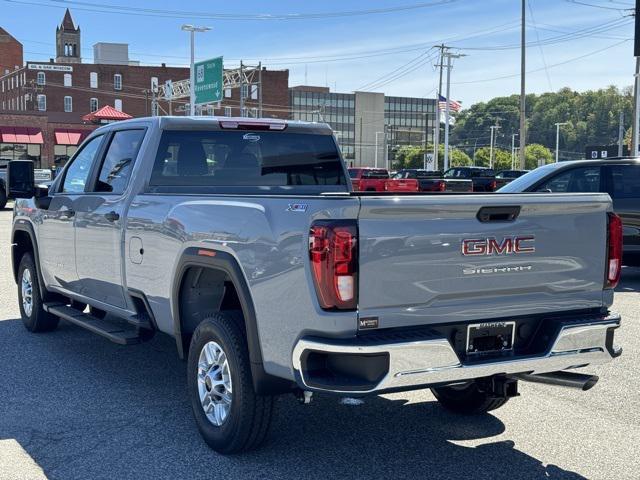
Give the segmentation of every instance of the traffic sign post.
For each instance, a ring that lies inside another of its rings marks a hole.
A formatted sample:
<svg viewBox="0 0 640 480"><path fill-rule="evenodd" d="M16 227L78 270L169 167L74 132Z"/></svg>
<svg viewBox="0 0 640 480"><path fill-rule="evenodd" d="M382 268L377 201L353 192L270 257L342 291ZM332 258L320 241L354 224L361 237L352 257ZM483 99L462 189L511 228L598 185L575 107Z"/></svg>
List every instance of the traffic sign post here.
<svg viewBox="0 0 640 480"><path fill-rule="evenodd" d="M223 83L223 56L195 63L194 66L195 72L194 79L195 105L213 103L222 101Z"/></svg>

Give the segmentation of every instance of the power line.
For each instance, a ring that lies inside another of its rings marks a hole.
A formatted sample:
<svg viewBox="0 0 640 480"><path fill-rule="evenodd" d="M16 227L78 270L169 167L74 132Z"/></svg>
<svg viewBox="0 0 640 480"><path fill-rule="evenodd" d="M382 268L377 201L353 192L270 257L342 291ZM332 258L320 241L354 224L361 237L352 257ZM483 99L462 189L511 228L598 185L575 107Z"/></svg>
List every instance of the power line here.
<svg viewBox="0 0 640 480"><path fill-rule="evenodd" d="M392 7L332 12L298 13L276 14L272 13L254 14L232 13L215 13L211 12L157 9L130 6L126 5L115 5L69 0L57 0L48 3L19 0L3 0L10 3L58 8L67 8L67 6L73 6L75 10L135 16L181 18L191 18L242 21L253 20L259 21L280 20L303 20L361 16L377 14L385 14L404 11L409 11L445 5L461 1L459 0L436 0Z"/></svg>
<svg viewBox="0 0 640 480"><path fill-rule="evenodd" d="M610 10L623 11L632 10L632 8L623 8L607 6L595 4L590 3L578 0L563 0L567 3L584 6L602 9Z"/></svg>
<svg viewBox="0 0 640 480"><path fill-rule="evenodd" d="M566 60L558 63L552 64L546 67L550 69L592 56L602 52L616 47L630 41L632 39L626 39L621 41L600 49L575 57ZM453 83L459 85L462 84L470 84L481 83L510 78L518 77L521 75L519 74L512 74L489 78L467 81L455 82ZM526 71L526 73L534 73L545 69L544 67Z"/></svg>
<svg viewBox="0 0 640 480"><path fill-rule="evenodd" d="M540 38L538 29L537 29L533 13L532 5L531 4L531 0L527 0L527 3L529 11L538 43L538 45L540 52L546 76L550 90L553 91L553 87L552 84L551 79L547 65L546 60L542 46L540 42Z"/></svg>

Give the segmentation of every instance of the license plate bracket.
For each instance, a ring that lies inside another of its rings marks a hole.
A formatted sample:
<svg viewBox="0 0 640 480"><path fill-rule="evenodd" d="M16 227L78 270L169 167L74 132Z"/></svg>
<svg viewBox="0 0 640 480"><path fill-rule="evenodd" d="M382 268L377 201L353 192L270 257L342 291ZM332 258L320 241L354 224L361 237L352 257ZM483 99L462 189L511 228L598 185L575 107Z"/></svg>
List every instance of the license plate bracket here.
<svg viewBox="0 0 640 480"><path fill-rule="evenodd" d="M466 347L467 354L485 354L506 352L513 350L513 343L515 328L515 321L507 321L505 322L487 322L468 325L467 332L467 343Z"/></svg>

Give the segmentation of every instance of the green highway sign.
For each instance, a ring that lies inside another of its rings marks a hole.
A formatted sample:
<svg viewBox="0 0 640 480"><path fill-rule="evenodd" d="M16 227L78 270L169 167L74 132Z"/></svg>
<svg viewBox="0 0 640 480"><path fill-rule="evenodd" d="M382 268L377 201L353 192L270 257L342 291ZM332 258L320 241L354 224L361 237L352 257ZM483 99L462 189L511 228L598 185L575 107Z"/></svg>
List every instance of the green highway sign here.
<svg viewBox="0 0 640 480"><path fill-rule="evenodd" d="M222 100L223 84L223 56L195 63L194 66L195 90L195 104L204 104L218 102Z"/></svg>

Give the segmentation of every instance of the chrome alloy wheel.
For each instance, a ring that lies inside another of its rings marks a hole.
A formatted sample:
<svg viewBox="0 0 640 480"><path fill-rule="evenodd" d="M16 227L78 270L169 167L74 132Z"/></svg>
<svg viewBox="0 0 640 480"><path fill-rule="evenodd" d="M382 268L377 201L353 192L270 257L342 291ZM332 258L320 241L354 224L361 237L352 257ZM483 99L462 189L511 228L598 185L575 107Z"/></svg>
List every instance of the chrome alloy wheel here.
<svg viewBox="0 0 640 480"><path fill-rule="evenodd" d="M213 425L218 426L222 425L228 416L231 407L232 399L232 384L227 356L220 345L214 341L210 341L203 346L199 356L197 377L199 398L203 409L208 419Z"/></svg>
<svg viewBox="0 0 640 480"><path fill-rule="evenodd" d="M32 278L30 270L27 267L23 272L21 282L21 286L22 304L23 310L27 317L31 317L33 309L33 289Z"/></svg>

